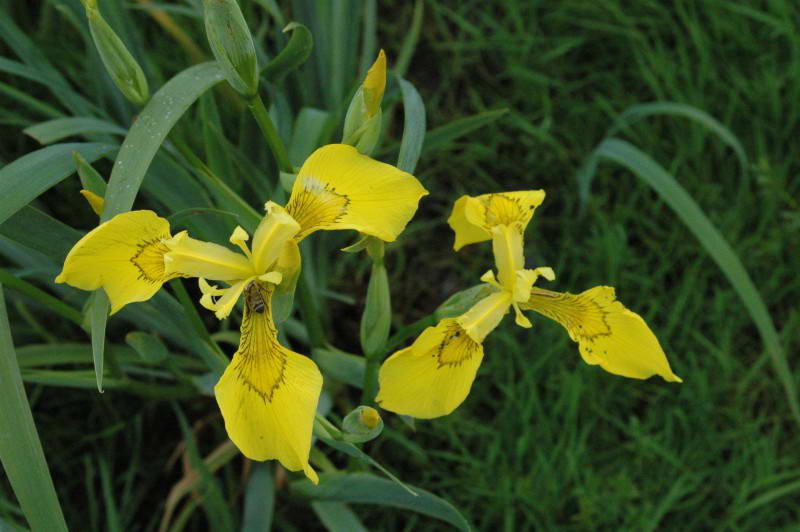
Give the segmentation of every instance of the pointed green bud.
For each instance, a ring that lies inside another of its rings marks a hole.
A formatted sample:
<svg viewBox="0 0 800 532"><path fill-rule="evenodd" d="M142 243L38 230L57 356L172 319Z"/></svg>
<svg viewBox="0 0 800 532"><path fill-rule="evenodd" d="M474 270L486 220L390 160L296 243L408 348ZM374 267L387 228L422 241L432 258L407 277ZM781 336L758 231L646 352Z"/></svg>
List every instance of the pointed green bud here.
<svg viewBox="0 0 800 532"><path fill-rule="evenodd" d="M214 56L223 68L227 80L232 87L246 98L251 99L258 93L259 75L256 54L252 36L239 6L236 0L204 0L205 14L205 25L208 40Z"/></svg>
<svg viewBox="0 0 800 532"><path fill-rule="evenodd" d="M360 340L364 354L368 357L379 356L385 347L390 331L392 313L390 292L387 272L382 260L373 262L370 280L368 286L365 307L360 326Z"/></svg>
<svg viewBox="0 0 800 532"><path fill-rule="evenodd" d="M96 6L96 0L82 0L84 6L93 40L103 63L111 78L117 87L129 101L141 106L147 103L150 98L148 84L142 69L120 38L103 18Z"/></svg>
<svg viewBox="0 0 800 532"><path fill-rule="evenodd" d="M375 62L369 70L364 81L353 96L346 115L343 134L343 143L355 146L359 152L368 155L373 151L381 134L382 116L381 103L385 87L386 77L386 58L382 49Z"/></svg>
<svg viewBox="0 0 800 532"><path fill-rule="evenodd" d="M374 439L382 432L384 424L378 412L374 408L367 406L359 406L345 417L342 424L343 432L342 439L354 443L362 443Z"/></svg>

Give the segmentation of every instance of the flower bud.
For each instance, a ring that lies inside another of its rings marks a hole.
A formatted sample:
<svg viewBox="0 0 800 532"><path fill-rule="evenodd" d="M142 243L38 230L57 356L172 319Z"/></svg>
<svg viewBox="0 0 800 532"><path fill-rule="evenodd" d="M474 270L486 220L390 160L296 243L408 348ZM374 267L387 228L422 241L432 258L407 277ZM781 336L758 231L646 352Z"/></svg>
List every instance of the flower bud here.
<svg viewBox="0 0 800 532"><path fill-rule="evenodd" d="M141 106L149 101L149 90L147 81L141 68L122 41L101 15L96 5L96 0L83 0L86 13L92 37L104 65L111 78L117 87L129 101Z"/></svg>
<svg viewBox="0 0 800 532"><path fill-rule="evenodd" d="M344 418L342 426L344 434L342 439L354 443L362 443L376 438L382 431L384 424L379 414L374 408L367 406L359 406Z"/></svg>
<svg viewBox="0 0 800 532"><path fill-rule="evenodd" d="M236 0L204 0L205 12L205 25L208 40L214 56L223 68L227 80L232 87L245 97L249 99L255 96L258 90L259 76L256 54L252 36L239 6Z"/></svg>
<svg viewBox="0 0 800 532"><path fill-rule="evenodd" d="M368 357L373 357L381 354L388 339L391 323L391 300L387 272L383 263L373 262L367 293L365 307L360 326L360 340L364 354Z"/></svg>
<svg viewBox="0 0 800 532"><path fill-rule="evenodd" d="M354 95L352 99L346 115L343 136L343 143L353 145L362 153L369 155L376 145L381 132L382 117L381 104L386 82L386 58L382 49L375 62L369 70L364 81Z"/></svg>

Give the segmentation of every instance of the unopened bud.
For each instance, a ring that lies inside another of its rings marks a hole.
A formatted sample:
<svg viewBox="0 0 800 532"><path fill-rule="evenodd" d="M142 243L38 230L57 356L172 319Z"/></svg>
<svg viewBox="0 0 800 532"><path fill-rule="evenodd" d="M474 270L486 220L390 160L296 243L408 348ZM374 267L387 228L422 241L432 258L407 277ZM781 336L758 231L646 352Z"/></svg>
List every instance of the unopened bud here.
<svg viewBox="0 0 800 532"><path fill-rule="evenodd" d="M104 65L114 83L127 99L138 105L144 105L149 99L149 91L148 84L142 69L120 38L103 18L96 6L96 0L83 0L86 13L92 37Z"/></svg>
<svg viewBox="0 0 800 532"><path fill-rule="evenodd" d="M376 438L383 431L383 422L377 410L368 406L359 406L345 417L342 424L343 432L343 439L355 443L362 443Z"/></svg>
<svg viewBox="0 0 800 532"><path fill-rule="evenodd" d="M236 0L204 0L205 12L205 25L208 40L214 56L223 68L227 80L232 87L246 98L252 98L257 94L259 79L256 54L252 36L239 6Z"/></svg>
<svg viewBox="0 0 800 532"><path fill-rule="evenodd" d="M381 104L386 82L386 58L382 49L375 62L369 70L364 81L354 95L352 99L346 115L343 136L343 143L353 145L362 153L369 155L377 143L381 132L382 118Z"/></svg>
<svg viewBox="0 0 800 532"><path fill-rule="evenodd" d="M373 262L370 280L368 286L365 307L360 326L360 340L364 354L368 357L375 357L381 355L385 346L390 332L392 312L391 307L391 299L387 272L385 266L382 262Z"/></svg>

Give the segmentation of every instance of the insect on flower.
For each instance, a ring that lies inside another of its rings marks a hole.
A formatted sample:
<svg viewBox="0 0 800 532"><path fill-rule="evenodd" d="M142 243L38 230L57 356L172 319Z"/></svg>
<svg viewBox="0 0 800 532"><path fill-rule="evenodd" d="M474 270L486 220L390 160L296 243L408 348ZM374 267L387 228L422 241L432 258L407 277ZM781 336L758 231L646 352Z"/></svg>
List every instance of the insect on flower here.
<svg viewBox="0 0 800 532"><path fill-rule="evenodd" d="M256 282L251 280L245 288L245 300L247 305L251 312L255 312L263 315L266 306L264 298Z"/></svg>

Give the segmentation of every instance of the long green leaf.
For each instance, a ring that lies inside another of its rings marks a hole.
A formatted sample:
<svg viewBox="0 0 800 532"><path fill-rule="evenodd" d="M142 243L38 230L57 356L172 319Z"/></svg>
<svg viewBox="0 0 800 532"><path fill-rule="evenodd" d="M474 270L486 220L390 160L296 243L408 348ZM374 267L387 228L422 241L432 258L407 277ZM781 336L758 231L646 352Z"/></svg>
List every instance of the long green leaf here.
<svg viewBox="0 0 800 532"><path fill-rule="evenodd" d="M397 167L405 172L414 173L425 140L426 122L426 115L424 105L418 92L412 84L402 78L398 78L402 94L404 110L404 126L399 153Z"/></svg>
<svg viewBox="0 0 800 532"><path fill-rule="evenodd" d="M208 62L188 68L174 77L155 93L130 129L115 161L113 170L109 180L101 223L121 213L130 210L149 166L167 135L178 120L199 96L224 79L222 71L216 62Z"/></svg>
<svg viewBox="0 0 800 532"><path fill-rule="evenodd" d="M53 143L68 137L75 136L82 136L94 134L109 134L126 135L126 130L112 122L95 118L87 117L71 117L51 120L33 125L22 131L35 139L40 143L44 145Z"/></svg>
<svg viewBox="0 0 800 532"><path fill-rule="evenodd" d="M0 459L8 479L32 530L63 531L67 530L62 511L52 482L22 381L11 336L10 328L1 285L0 286L0 392L3 398L3 404L0 410L0 449Z"/></svg>
<svg viewBox="0 0 800 532"><path fill-rule="evenodd" d="M311 506L317 516L329 532L367 532L367 530L360 521L356 515L347 505L338 502L324 501L313 501Z"/></svg>
<svg viewBox="0 0 800 532"><path fill-rule="evenodd" d="M455 120L449 123L429 131L426 135L426 141L422 150L426 153L432 152L446 147L459 138L471 132L483 127L505 115L509 111L506 109L500 109L498 110L486 111L467 117Z"/></svg>
<svg viewBox="0 0 800 532"><path fill-rule="evenodd" d="M0 169L0 225L13 214L21 209L31 201L56 184L75 172L73 152L77 152L90 162L113 152L117 147L104 143L68 143L49 146L25 155Z"/></svg>
<svg viewBox="0 0 800 532"><path fill-rule="evenodd" d="M597 148L592 156L613 161L627 168L659 194L691 231L720 268L733 286L758 329L765 347L771 358L774 370L783 387L792 414L800 424L800 406L793 377L773 321L761 296L742 263L725 239L683 187L661 166L646 154L628 142L618 139L613 138L603 141Z"/></svg>
<svg viewBox="0 0 800 532"><path fill-rule="evenodd" d="M292 482L293 493L316 500L350 503L375 504L400 508L413 511L445 521L464 531L472 530L469 523L461 513L448 502L426 491L415 488L417 495L412 495L394 482L369 474L360 473L356 474L333 473L320 475L320 482L317 487L307 480Z"/></svg>
<svg viewBox="0 0 800 532"><path fill-rule="evenodd" d="M83 234L37 209L26 205L0 224L0 234L18 243L44 254L56 263L62 263L72 246L82 237Z"/></svg>
<svg viewBox="0 0 800 532"><path fill-rule="evenodd" d="M704 111L693 106L674 102L652 102L632 106L619 115L608 132L606 137L612 137L625 128L634 123L650 116L661 115L680 116L696 122L715 134L733 150L739 160L742 169L746 171L748 164L748 159L745 150L737 138L726 126Z"/></svg>
<svg viewBox="0 0 800 532"><path fill-rule="evenodd" d="M188 68L171 79L154 95L140 114L126 136L115 162L108 184L101 222L107 221L116 215L130 210L146 173L159 148L174 125L199 96L224 79L222 71L216 62L208 62ZM100 297L96 297L90 310L92 339L96 365L99 361L100 368L95 367L98 378L98 388L101 388L103 348L109 304L104 292Z"/></svg>
<svg viewBox="0 0 800 532"><path fill-rule="evenodd" d="M245 492L244 512L241 530L245 532L265 532L270 530L274 511L275 493L275 488L271 464L260 462L254 464Z"/></svg>
<svg viewBox="0 0 800 532"><path fill-rule="evenodd" d="M652 102L632 106L618 116L606 134L606 138L612 137L634 123L651 116L660 115L677 116L687 118L703 126L716 135L733 150L739 160L742 171L746 174L748 167L748 159L745 151L738 139L727 127L706 112L689 105L673 102ZM586 159L576 174L579 197L582 209L588 203L591 184L594 177L598 160L596 153Z"/></svg>

